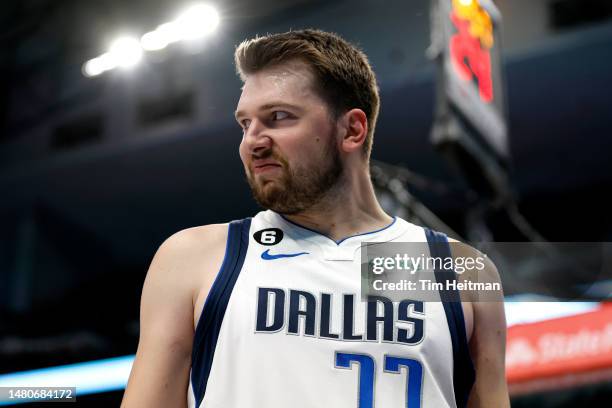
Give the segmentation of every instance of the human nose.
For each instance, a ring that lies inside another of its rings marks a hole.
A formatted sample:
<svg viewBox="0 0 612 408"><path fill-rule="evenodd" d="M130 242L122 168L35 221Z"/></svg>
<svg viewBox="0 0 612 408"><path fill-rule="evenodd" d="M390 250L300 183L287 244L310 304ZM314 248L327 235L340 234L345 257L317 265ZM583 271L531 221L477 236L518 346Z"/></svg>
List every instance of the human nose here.
<svg viewBox="0 0 612 408"><path fill-rule="evenodd" d="M266 126L261 122L255 119L251 121L248 127L244 132L244 142L247 148L247 150L254 153L263 150L270 148L272 141L269 135L268 135Z"/></svg>

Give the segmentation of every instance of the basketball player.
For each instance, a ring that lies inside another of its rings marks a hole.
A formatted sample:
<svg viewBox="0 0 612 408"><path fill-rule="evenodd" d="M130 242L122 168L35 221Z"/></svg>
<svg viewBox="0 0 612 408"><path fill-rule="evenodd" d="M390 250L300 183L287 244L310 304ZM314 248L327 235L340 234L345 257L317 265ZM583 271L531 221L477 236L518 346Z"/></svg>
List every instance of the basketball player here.
<svg viewBox="0 0 612 408"><path fill-rule="evenodd" d="M365 55L337 35L315 30L302 30L256 38L242 43L235 52L237 68L244 84L235 117L244 132L239 151L254 198L265 209L252 218L183 230L168 238L160 247L151 264L142 292L140 341L123 402L123 407L291 408L509 407L504 371L505 321L502 302L425 302L413 301L391 302L382 297L360 301L360 242L447 242L445 236L386 214L377 201L369 175L369 159L379 107L377 82ZM495 267L489 263L485 272L496 277Z"/></svg>

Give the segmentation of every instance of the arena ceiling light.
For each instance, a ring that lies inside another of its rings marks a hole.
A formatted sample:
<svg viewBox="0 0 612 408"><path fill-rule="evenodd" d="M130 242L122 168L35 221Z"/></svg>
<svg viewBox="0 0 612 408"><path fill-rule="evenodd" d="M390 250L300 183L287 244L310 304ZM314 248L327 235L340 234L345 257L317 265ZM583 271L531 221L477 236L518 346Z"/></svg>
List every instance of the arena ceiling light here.
<svg viewBox="0 0 612 408"><path fill-rule="evenodd" d="M83 72L85 76L89 77L93 77L101 74L106 71L115 68L111 60L109 53L106 53L101 55L86 62L83 66Z"/></svg>
<svg viewBox="0 0 612 408"><path fill-rule="evenodd" d="M108 52L86 62L83 66L83 74L88 77L93 77L115 68L120 67L130 68L134 66L141 60L144 51L157 51L162 50L171 44L181 41L191 41L203 38L215 31L219 24L220 18L215 8L209 5L197 4L186 9L174 20L160 25L153 31L144 34L139 41L132 38L120 38L112 44Z"/></svg>
<svg viewBox="0 0 612 408"><path fill-rule="evenodd" d="M127 37L123 37L114 41L110 48L109 54L111 59L111 63L116 66L126 68L130 68L136 65L142 58L143 51L138 40L134 38Z"/></svg>
<svg viewBox="0 0 612 408"><path fill-rule="evenodd" d="M86 62L83 67L83 72L86 76L91 77L99 75L106 71L119 67L127 69L133 67L142 59L143 51L138 40L130 37L120 37L112 43L108 52Z"/></svg>
<svg viewBox="0 0 612 408"><path fill-rule="evenodd" d="M196 5L187 9L182 13L173 21L160 25L156 30L144 34L141 39L141 44L143 49L149 51L155 51L160 50L175 42L182 41L187 41L202 38L211 33L217 28L220 19L218 13L212 6L206 5Z"/></svg>
<svg viewBox="0 0 612 408"><path fill-rule="evenodd" d="M179 32L182 40L190 40L203 37L214 31L217 27L219 23L219 15L213 7L206 5L197 5L189 8L178 17L175 23L179 28Z"/></svg>

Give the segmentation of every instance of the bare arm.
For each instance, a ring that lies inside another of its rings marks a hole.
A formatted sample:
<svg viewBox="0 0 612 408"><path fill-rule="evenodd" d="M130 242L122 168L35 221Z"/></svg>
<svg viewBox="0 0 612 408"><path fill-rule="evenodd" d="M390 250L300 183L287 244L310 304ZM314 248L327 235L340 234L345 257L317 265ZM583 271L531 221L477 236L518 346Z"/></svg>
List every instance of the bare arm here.
<svg viewBox="0 0 612 408"><path fill-rule="evenodd" d="M468 401L468 408L505 408L510 406L505 373L506 322L504 313L503 292L495 291L484 294L479 298L479 292L461 291L461 297L466 315L466 329L468 336L468 343L475 370L476 377ZM464 282L501 283L498 271L494 263L485 255L468 245L449 238L452 253L454 257L469 259L484 258L484 269L480 270L476 267L468 268L458 275L458 280Z"/></svg>
<svg viewBox="0 0 612 408"><path fill-rule="evenodd" d="M505 371L506 324L503 299L503 294L500 294L496 301L481 301L472 303L474 322L472 336L469 343L470 352L474 363L476 374L475 382L468 402L468 408L485 408L494 407L503 408L510 407ZM490 282L500 282L499 275L494 263L487 259L486 268L483 273L489 276L485 279Z"/></svg>
<svg viewBox="0 0 612 408"><path fill-rule="evenodd" d="M140 316L140 338L135 359L121 406L126 408L139 407L186 407L194 327L194 301L201 289L208 290L219 268L223 258L227 233L227 225L211 225L181 231L166 240L160 247L154 257L146 277L142 292Z"/></svg>

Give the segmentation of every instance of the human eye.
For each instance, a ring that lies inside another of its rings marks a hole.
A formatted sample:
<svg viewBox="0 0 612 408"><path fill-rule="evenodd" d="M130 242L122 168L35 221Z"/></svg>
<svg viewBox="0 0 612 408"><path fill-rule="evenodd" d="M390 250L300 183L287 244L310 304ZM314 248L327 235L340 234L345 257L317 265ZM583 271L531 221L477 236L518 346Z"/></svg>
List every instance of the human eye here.
<svg viewBox="0 0 612 408"><path fill-rule="evenodd" d="M243 120L239 123L243 131L245 131L247 130L249 126L251 121L247 119Z"/></svg>
<svg viewBox="0 0 612 408"><path fill-rule="evenodd" d="M290 114L288 112L282 111L274 111L272 114L273 121L274 120L280 120L284 119L289 118Z"/></svg>

